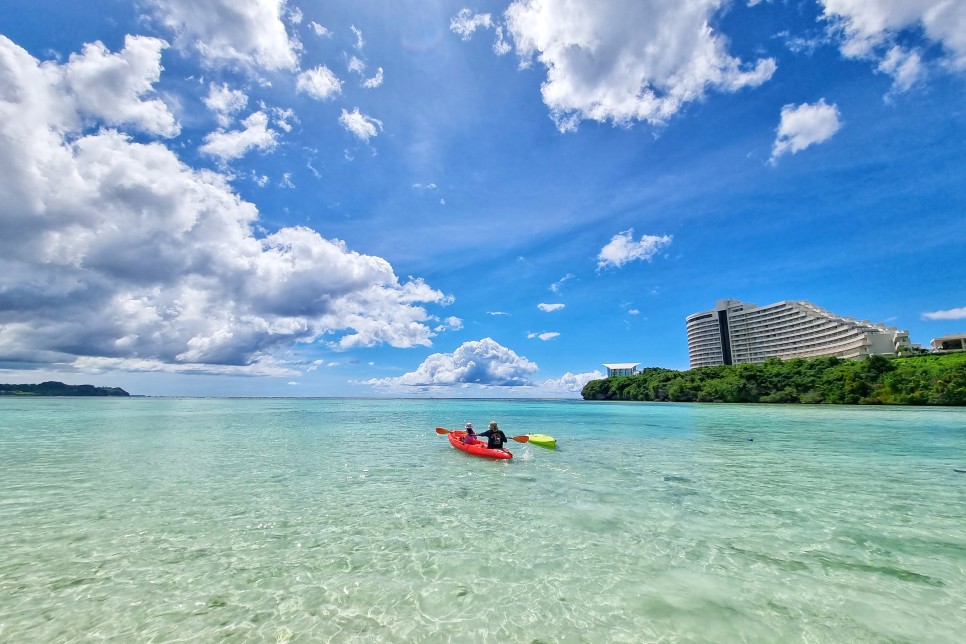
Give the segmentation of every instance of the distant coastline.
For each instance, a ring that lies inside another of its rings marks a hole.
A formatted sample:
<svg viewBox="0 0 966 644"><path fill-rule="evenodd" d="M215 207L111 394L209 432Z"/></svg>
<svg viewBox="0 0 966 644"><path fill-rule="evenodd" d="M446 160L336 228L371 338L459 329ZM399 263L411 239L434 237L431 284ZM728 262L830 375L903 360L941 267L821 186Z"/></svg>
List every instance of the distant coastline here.
<svg viewBox="0 0 966 644"><path fill-rule="evenodd" d="M90 385L68 385L61 382L50 381L37 384L0 384L0 396L120 396L125 397L131 395L119 387L101 387Z"/></svg>
<svg viewBox="0 0 966 644"><path fill-rule="evenodd" d="M580 394L584 400L744 403L769 403L966 406L966 352L894 358L873 356L861 361L847 360L830 357L783 360L773 358L761 363L702 367L684 371L647 367L634 375L588 381Z"/></svg>

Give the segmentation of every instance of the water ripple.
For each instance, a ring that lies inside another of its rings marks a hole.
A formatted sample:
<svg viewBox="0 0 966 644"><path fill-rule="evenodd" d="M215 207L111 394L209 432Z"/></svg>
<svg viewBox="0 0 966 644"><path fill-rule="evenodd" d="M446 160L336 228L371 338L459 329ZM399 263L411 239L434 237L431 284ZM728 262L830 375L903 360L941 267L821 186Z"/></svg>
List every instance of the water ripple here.
<svg viewBox="0 0 966 644"><path fill-rule="evenodd" d="M250 400L0 401L0 641L457 642L929 641L957 642L966 624L966 492L951 462L966 463L963 411L673 405L606 405L544 401L422 401ZM554 452L516 444L512 462L492 462L459 454L432 428L493 418L514 432L543 431L556 435L561 448ZM370 430L392 426L394 443Z"/></svg>

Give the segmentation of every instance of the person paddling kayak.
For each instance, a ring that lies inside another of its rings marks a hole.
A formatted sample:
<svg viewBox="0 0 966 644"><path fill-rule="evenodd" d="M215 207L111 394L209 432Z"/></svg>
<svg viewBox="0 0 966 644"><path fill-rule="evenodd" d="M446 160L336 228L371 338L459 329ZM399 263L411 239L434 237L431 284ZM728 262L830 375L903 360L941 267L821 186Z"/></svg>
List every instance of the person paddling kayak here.
<svg viewBox="0 0 966 644"><path fill-rule="evenodd" d="M477 435L480 437L487 437L487 449L501 449L506 451L503 446L508 440L505 434L499 429L496 421L490 421L488 430Z"/></svg>

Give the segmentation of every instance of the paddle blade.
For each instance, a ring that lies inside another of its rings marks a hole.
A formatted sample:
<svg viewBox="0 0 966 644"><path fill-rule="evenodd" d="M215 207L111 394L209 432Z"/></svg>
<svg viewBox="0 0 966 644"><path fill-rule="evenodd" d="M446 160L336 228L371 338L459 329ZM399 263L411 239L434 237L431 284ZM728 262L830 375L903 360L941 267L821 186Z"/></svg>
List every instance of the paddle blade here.
<svg viewBox="0 0 966 644"><path fill-rule="evenodd" d="M444 434L448 434L449 430L439 427L436 428L436 433L443 435Z"/></svg>
<svg viewBox="0 0 966 644"><path fill-rule="evenodd" d="M529 436L523 435L521 436L514 436L510 438L515 441L521 443L525 443L529 441Z"/></svg>

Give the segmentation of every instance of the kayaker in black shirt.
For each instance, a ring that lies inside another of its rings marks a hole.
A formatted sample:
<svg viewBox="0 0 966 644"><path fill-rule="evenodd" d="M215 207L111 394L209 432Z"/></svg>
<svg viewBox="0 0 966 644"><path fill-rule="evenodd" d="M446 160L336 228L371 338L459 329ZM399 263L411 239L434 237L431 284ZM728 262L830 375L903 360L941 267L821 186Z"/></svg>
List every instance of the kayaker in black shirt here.
<svg viewBox="0 0 966 644"><path fill-rule="evenodd" d="M488 430L477 435L480 437L487 437L487 447L490 449L504 449L503 446L508 440L506 436L498 427L496 421L490 421Z"/></svg>

